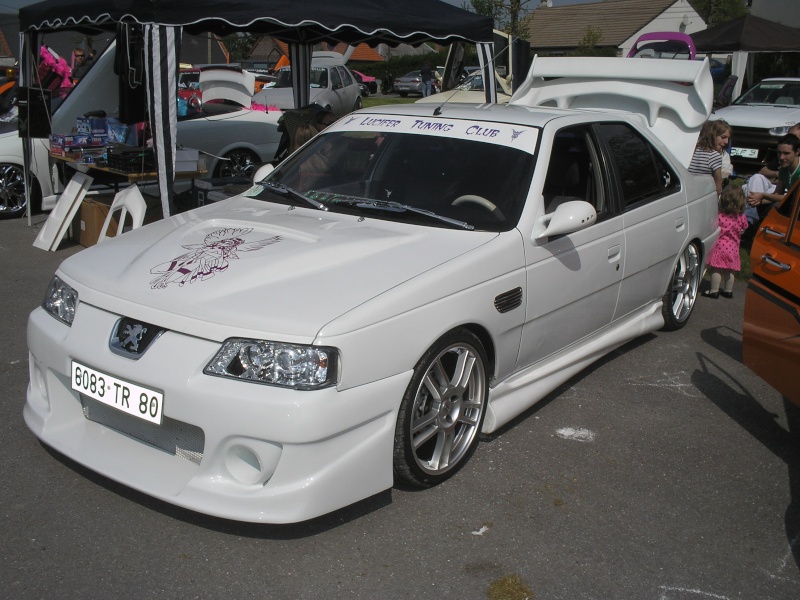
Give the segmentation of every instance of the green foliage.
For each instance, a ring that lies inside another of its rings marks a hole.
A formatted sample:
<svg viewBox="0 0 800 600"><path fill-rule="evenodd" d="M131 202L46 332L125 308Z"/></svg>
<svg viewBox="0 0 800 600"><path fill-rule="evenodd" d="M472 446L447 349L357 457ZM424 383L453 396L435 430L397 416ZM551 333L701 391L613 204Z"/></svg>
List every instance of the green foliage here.
<svg viewBox="0 0 800 600"><path fill-rule="evenodd" d="M742 16L748 13L747 6L745 0L692 0L692 4L709 27L721 24Z"/></svg>
<svg viewBox="0 0 800 600"><path fill-rule="evenodd" d="M384 78L387 72L391 73L396 77L401 76L408 72L419 69L427 62L433 69L438 65L444 65L447 57L448 49L446 48L437 52L416 56L404 56L394 57L385 62L348 62L348 66L352 69L357 70L365 74L379 78Z"/></svg>
<svg viewBox="0 0 800 600"><path fill-rule="evenodd" d="M462 8L493 19L495 28L519 37L527 37L527 30L524 26L523 19L530 11L529 4L538 4L539 0L503 0L471 0L462 4Z"/></svg>
<svg viewBox="0 0 800 600"><path fill-rule="evenodd" d="M247 33L236 33L224 37L223 42L229 53L231 62L237 62L249 59L254 49L264 36Z"/></svg>
<svg viewBox="0 0 800 600"><path fill-rule="evenodd" d="M574 56L616 56L618 50L614 47L598 47L603 37L602 31L589 26L576 50L570 54Z"/></svg>

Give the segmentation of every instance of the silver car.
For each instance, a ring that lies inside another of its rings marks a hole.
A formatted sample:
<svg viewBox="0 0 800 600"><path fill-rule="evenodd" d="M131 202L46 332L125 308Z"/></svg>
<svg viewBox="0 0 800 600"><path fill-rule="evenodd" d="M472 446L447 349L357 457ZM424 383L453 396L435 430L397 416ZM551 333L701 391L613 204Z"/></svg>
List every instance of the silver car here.
<svg viewBox="0 0 800 600"><path fill-rule="evenodd" d="M340 58L320 57L315 56L312 60L309 102L318 104L331 111L338 118L362 107L360 84ZM276 72L277 80L271 85L267 85L252 98L255 103L286 109L296 108L294 102L292 83L291 67L283 67Z"/></svg>

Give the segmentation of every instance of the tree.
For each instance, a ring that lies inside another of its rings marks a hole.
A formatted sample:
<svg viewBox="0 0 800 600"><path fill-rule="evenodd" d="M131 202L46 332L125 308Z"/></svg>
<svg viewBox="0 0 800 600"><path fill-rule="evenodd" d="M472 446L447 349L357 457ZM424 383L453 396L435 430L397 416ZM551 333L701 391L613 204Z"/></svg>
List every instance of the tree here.
<svg viewBox="0 0 800 600"><path fill-rule="evenodd" d="M580 43L572 54L574 56L616 56L617 49L613 47L604 47L598 48L598 45L602 39L603 35L601 29L595 29L589 25Z"/></svg>
<svg viewBox="0 0 800 600"><path fill-rule="evenodd" d="M724 23L744 15L748 13L747 2L744 0L693 0L692 4L709 27Z"/></svg>
<svg viewBox="0 0 800 600"><path fill-rule="evenodd" d="M223 38L223 42L229 53L231 62L237 62L248 59L255 48L264 36L245 33L234 33Z"/></svg>
<svg viewBox="0 0 800 600"><path fill-rule="evenodd" d="M521 20L530 10L527 6L532 0L470 0L469 5L465 2L462 6L465 10L470 10L475 13L492 18L496 28L515 36L526 37L528 33Z"/></svg>

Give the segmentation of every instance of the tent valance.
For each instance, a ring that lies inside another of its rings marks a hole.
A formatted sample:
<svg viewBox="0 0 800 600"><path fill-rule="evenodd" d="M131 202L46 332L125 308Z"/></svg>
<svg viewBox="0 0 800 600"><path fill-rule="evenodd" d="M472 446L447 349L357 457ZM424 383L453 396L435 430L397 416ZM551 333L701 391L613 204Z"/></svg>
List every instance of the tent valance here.
<svg viewBox="0 0 800 600"><path fill-rule="evenodd" d="M472 13L438 0L350 0L345 4L321 0L236 0L221 2L217 0L193 0L189 3L182 0L116 0L112 2L97 2L93 0L48 0L19 9L21 31L34 30L43 31L70 27L114 29L118 22L179 26L189 33L211 32L222 35L243 31L268 35L290 43L313 44L323 41L338 41L354 44L365 42L372 45L383 43L392 45L431 42L446 44L458 41L492 43L492 19Z"/></svg>

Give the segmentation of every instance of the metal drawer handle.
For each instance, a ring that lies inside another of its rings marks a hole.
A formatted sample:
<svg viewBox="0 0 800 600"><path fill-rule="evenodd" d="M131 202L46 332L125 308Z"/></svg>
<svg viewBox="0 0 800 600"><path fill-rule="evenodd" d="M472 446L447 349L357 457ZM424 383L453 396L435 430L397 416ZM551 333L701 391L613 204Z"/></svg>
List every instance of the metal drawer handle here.
<svg viewBox="0 0 800 600"><path fill-rule="evenodd" d="M763 227L759 230L766 235L776 237L781 239L785 239L786 235L785 233L773 229L769 227Z"/></svg>
<svg viewBox="0 0 800 600"><path fill-rule="evenodd" d="M769 254L761 255L761 259L771 265L781 269L781 270L788 271L791 269L791 265L783 263L775 259Z"/></svg>

